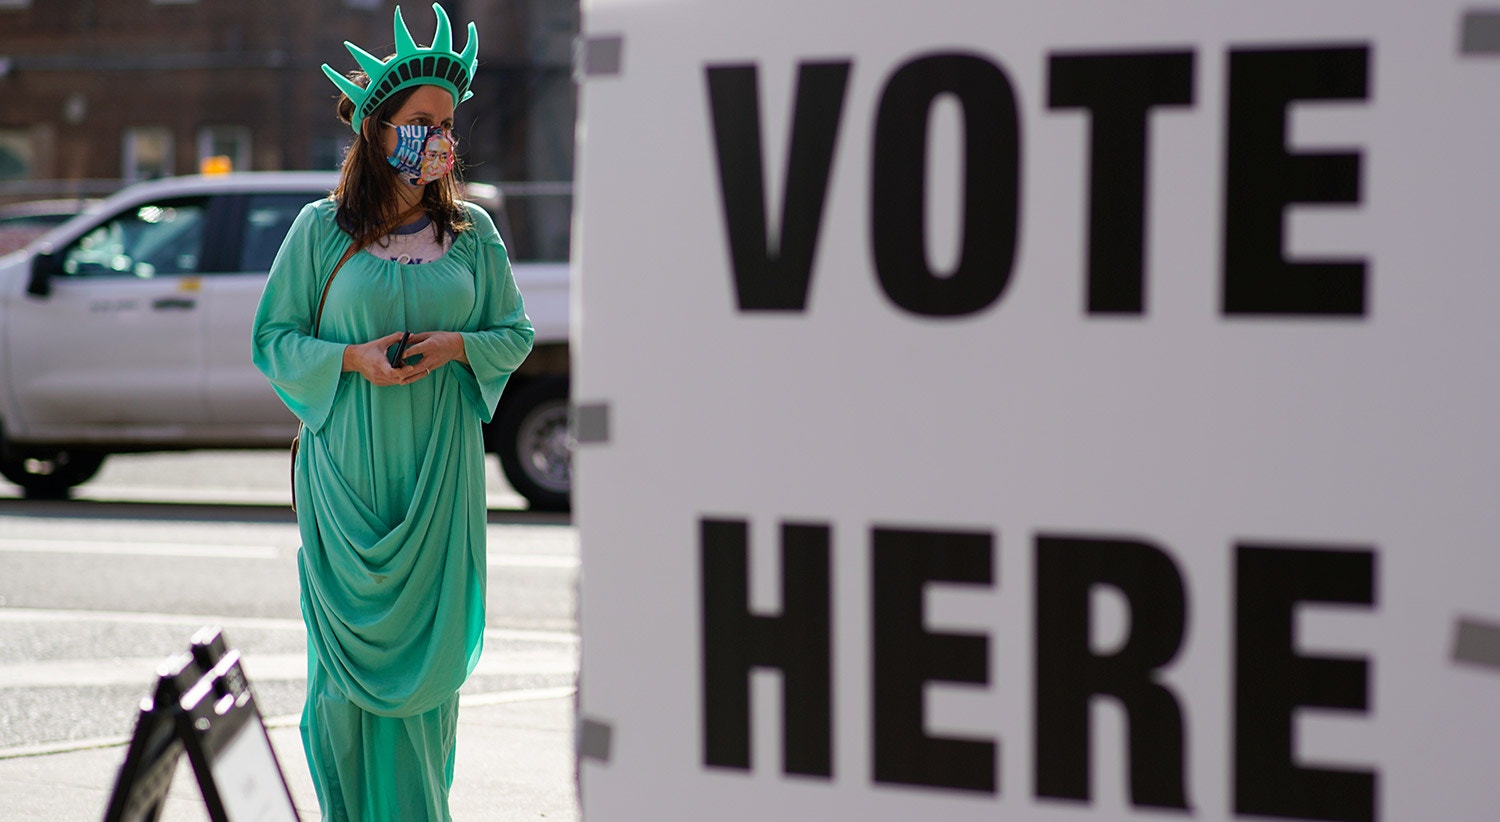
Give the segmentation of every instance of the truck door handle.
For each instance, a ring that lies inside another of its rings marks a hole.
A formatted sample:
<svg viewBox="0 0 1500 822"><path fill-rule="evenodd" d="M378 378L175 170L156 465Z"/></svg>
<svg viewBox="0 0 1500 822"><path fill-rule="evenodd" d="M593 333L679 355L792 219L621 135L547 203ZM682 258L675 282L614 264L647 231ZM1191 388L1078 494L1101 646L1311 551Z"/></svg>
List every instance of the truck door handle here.
<svg viewBox="0 0 1500 822"><path fill-rule="evenodd" d="M195 307L196 303L194 300L177 297L169 297L155 300L152 304L153 309L160 310L191 309Z"/></svg>

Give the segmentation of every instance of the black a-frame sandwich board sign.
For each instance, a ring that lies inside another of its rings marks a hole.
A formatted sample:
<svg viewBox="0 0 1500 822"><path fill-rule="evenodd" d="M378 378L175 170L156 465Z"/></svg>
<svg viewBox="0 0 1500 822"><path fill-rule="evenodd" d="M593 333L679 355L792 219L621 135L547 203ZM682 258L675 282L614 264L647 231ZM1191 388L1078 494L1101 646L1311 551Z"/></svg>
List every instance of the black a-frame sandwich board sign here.
<svg viewBox="0 0 1500 822"><path fill-rule="evenodd" d="M143 701L135 729L105 814L105 822L156 822L162 813L170 784L182 754L187 753L212 822L297 822L299 818L240 662L240 651L228 648L219 628L202 628L192 639L190 653L174 655L163 664L154 694Z"/></svg>

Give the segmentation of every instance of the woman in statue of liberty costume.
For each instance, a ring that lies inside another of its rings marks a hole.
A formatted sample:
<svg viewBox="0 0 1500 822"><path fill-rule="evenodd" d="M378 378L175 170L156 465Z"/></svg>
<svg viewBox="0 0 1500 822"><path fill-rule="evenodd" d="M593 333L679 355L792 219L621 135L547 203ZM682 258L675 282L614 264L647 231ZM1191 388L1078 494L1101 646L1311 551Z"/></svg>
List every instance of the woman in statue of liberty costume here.
<svg viewBox="0 0 1500 822"><path fill-rule="evenodd" d="M299 574L309 649L308 691L302 718L303 742L325 820L449 820L448 797L453 775L459 688L480 658L485 620L486 572L484 458L481 425L490 418L509 376L530 351L533 333L497 230L484 210L463 202L453 175L452 111L466 97L476 63L477 33L470 22L465 52L453 53L449 19L436 3L437 27L431 48L418 47L395 10L396 55L383 61L346 42L361 70L344 76L324 64L323 69L343 93L337 113L356 133L333 196L303 208L275 260L253 327L254 362L304 425L293 475L300 533Z"/></svg>

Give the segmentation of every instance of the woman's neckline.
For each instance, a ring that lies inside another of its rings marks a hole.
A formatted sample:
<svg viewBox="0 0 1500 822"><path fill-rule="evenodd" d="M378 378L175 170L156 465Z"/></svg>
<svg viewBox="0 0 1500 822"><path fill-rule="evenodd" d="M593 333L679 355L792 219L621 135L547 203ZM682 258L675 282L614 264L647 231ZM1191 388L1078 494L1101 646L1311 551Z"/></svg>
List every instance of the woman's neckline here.
<svg viewBox="0 0 1500 822"><path fill-rule="evenodd" d="M432 222L431 216L427 214L423 214L420 218L413 222L397 227L389 233L393 235L408 235L417 233L431 226Z"/></svg>

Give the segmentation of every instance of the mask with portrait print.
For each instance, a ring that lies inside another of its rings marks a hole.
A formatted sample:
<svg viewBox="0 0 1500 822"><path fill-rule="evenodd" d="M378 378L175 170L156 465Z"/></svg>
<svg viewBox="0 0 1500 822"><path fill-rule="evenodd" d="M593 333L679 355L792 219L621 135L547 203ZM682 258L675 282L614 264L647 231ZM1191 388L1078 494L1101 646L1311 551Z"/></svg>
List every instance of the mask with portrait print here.
<svg viewBox="0 0 1500 822"><path fill-rule="evenodd" d="M452 171L456 163L456 139L442 126L408 125L398 126L387 123L397 132L397 144L393 152L387 159L402 180L412 186L424 185L440 179Z"/></svg>

